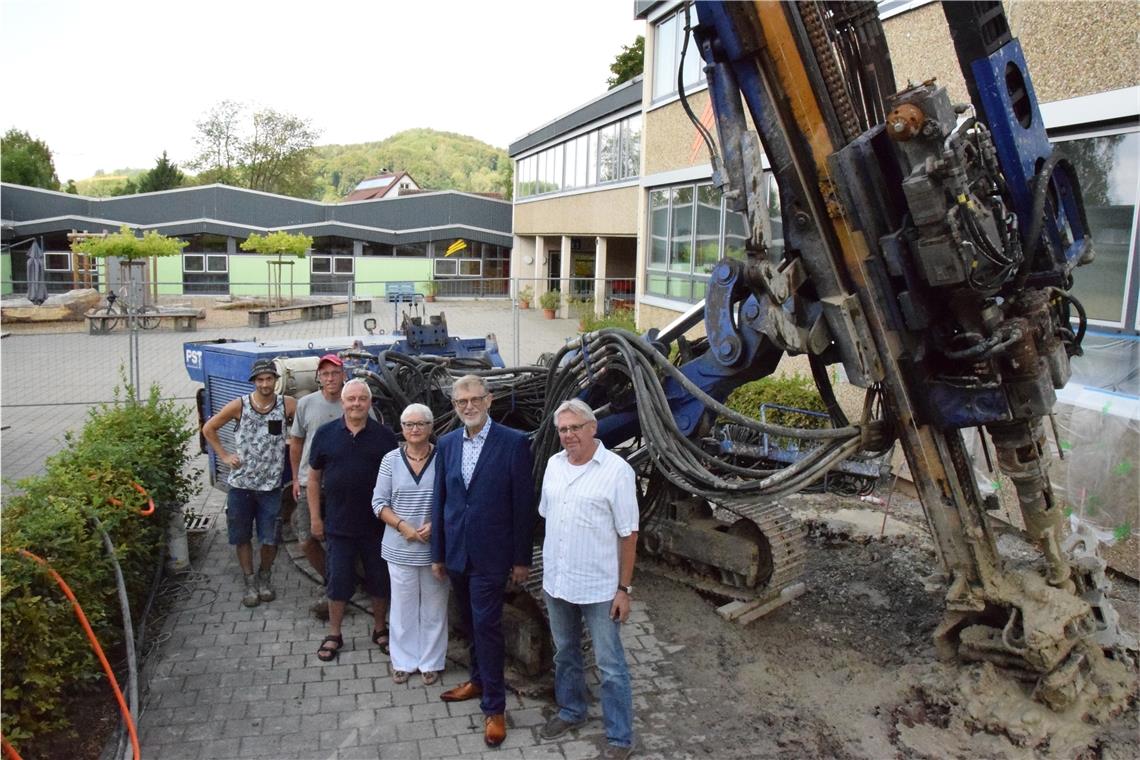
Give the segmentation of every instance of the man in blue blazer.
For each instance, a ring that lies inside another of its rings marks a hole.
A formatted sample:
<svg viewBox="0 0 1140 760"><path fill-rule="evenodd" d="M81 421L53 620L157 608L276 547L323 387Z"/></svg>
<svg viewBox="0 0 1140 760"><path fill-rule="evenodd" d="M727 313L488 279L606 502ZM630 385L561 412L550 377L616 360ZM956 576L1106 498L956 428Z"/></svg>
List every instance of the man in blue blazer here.
<svg viewBox="0 0 1140 760"><path fill-rule="evenodd" d="M494 748L506 737L505 712L504 646L502 611L508 578L519 584L526 580L531 565L534 518L533 458L527 437L521 432L491 421L488 414L492 398L482 377L467 375L454 382L451 399L465 427L444 435L438 442L431 537L433 575L441 580L448 575L470 637L470 680L441 694L442 701L460 701L481 697L485 743Z"/></svg>

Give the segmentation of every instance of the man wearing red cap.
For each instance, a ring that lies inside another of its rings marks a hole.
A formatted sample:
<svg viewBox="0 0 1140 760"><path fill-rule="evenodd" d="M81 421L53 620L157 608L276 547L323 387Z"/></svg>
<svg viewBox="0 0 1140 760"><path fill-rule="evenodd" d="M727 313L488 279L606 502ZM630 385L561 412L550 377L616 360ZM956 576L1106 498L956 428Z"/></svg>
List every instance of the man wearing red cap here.
<svg viewBox="0 0 1140 760"><path fill-rule="evenodd" d="M301 549L314 570L324 579L326 572L326 554L323 544L312 536L306 489L309 467L309 454L313 435L323 424L342 417L341 392L345 382L343 362L337 355L329 353L321 357L317 367L318 392L307 395L299 400L290 435L289 452L293 475L292 491L294 500L298 506L293 513L293 524ZM328 620L328 604L322 587L320 597L310 610L320 619Z"/></svg>

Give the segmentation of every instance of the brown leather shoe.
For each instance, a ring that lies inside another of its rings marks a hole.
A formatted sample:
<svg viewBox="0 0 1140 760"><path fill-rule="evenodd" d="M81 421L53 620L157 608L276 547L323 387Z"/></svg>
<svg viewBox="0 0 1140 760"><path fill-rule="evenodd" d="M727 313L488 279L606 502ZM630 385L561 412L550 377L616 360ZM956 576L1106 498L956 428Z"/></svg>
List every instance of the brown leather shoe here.
<svg viewBox="0 0 1140 760"><path fill-rule="evenodd" d="M497 747L505 740L506 732L505 718L504 714L494 714L485 717L484 726L485 724L484 736L485 744L490 747Z"/></svg>
<svg viewBox="0 0 1140 760"><path fill-rule="evenodd" d="M482 687L468 681L441 693L440 700L447 702L454 702L465 701L482 696Z"/></svg>

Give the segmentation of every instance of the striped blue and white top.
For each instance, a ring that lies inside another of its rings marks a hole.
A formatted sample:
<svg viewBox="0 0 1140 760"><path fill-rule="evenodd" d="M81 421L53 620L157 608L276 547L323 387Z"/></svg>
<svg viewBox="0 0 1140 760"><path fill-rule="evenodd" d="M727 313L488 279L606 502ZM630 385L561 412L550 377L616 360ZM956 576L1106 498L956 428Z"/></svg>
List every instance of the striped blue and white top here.
<svg viewBox="0 0 1140 760"><path fill-rule="evenodd" d="M435 450L433 449L418 477L414 474L401 446L385 455L380 464L372 500L372 509L377 518L384 507L390 507L402 520L418 529L431 521L432 499L435 477ZM391 526L387 526L383 535L381 553L384 560L398 564L417 566L431 565L431 553L430 542L424 543L408 540L402 536Z"/></svg>

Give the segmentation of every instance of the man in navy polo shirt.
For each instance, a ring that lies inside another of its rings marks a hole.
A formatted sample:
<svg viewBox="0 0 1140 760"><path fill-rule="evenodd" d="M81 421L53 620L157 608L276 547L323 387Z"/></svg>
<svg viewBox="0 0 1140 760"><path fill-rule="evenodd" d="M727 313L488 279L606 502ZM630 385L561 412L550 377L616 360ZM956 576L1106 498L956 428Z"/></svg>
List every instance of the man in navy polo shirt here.
<svg viewBox="0 0 1140 760"><path fill-rule="evenodd" d="M322 642L316 656L323 662L335 661L343 644L341 628L347 602L351 599L356 583L355 564L358 558L363 565L365 590L371 596L374 622L372 640L383 647L387 640L386 616L390 591L388 571L380 553L382 526L371 510L372 492L381 460L386 453L396 448L398 441L390 428L370 418L371 392L364 380L355 379L346 383L340 393L345 416L322 425L316 432L310 449L307 494L313 538L327 540L326 567L328 586L330 633Z"/></svg>

